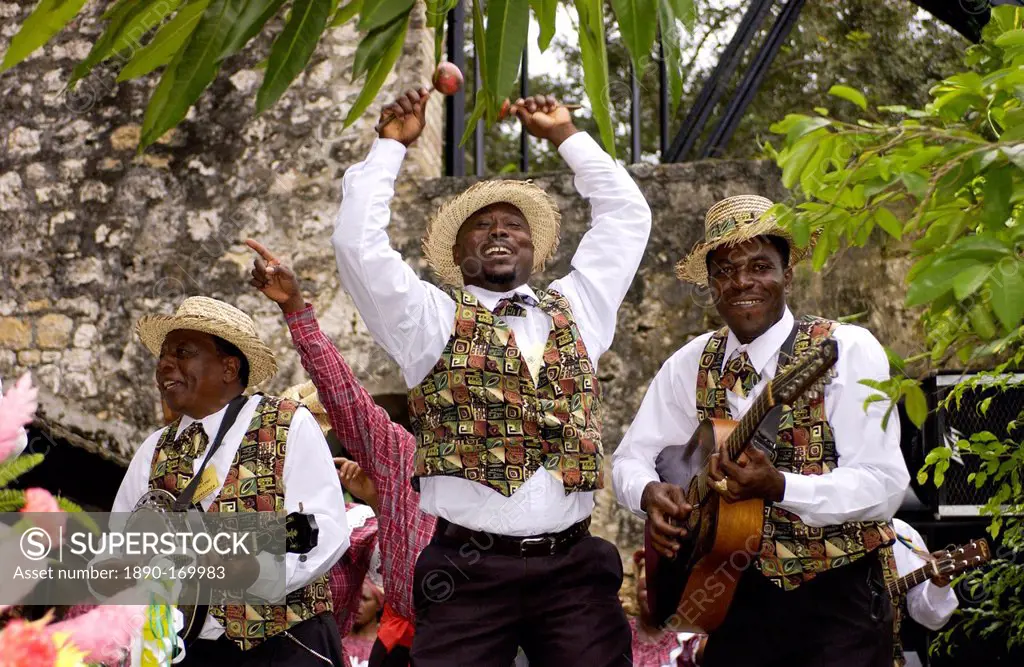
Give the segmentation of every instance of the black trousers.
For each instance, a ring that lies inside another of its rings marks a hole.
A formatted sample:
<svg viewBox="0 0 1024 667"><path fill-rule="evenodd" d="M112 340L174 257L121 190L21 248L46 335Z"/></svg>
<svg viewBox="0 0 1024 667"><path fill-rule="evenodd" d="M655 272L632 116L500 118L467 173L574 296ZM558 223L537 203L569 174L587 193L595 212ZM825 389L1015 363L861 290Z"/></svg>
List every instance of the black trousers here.
<svg viewBox="0 0 1024 667"><path fill-rule="evenodd" d="M368 661L369 667L409 667L410 663L410 649L399 644L394 646L390 652L387 649L383 642L378 638L373 645Z"/></svg>
<svg viewBox="0 0 1024 667"><path fill-rule="evenodd" d="M772 583L752 566L740 579L732 605L723 625L709 636L701 667L892 667L893 622L891 605L883 584L881 566L876 554L872 553L851 564L828 571L788 593Z"/></svg>
<svg viewBox="0 0 1024 667"><path fill-rule="evenodd" d="M415 568L414 589L417 624L411 654L413 667L510 667L521 645L532 667L631 667L631 633L618 597L623 575L621 560L614 544L588 534L561 554L523 558L489 553L471 542L459 545L437 535L421 554Z"/></svg>
<svg viewBox="0 0 1024 667"><path fill-rule="evenodd" d="M232 641L223 635L215 640L196 640L186 647L185 659L176 667L326 667L330 665L342 667L342 662L339 630L331 613L324 613L296 625L288 631L294 639L280 633L248 651L243 651ZM314 655L311 650L326 658L329 662Z"/></svg>

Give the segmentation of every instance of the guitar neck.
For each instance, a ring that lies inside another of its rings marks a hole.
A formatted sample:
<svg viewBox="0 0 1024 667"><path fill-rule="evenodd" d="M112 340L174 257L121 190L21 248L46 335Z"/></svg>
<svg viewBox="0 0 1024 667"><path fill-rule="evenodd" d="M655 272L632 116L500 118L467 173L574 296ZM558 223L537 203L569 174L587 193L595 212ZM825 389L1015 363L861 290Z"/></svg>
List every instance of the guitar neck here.
<svg viewBox="0 0 1024 667"><path fill-rule="evenodd" d="M933 568L930 563L900 578L888 585L888 591L892 599L899 595L903 595L916 586L930 579L933 574Z"/></svg>
<svg viewBox="0 0 1024 667"><path fill-rule="evenodd" d="M758 395L753 404L743 416L729 436L726 444L726 448L729 459L733 461L741 454L756 431L759 425L766 415L775 406L772 381L769 381L762 392Z"/></svg>

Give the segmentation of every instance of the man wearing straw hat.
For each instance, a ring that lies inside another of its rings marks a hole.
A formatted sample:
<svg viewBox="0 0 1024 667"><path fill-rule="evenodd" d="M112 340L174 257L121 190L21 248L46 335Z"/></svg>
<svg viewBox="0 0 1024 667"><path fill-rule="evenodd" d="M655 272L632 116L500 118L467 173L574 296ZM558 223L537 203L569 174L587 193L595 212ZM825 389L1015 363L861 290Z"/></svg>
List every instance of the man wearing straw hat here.
<svg viewBox="0 0 1024 667"><path fill-rule="evenodd" d="M725 328L695 338L672 356L656 375L635 419L615 454L612 471L618 500L646 519L656 548L666 558L674 555L689 512L681 487L661 482L656 467L658 456L669 446L681 478L690 477L705 465L697 452L681 451L703 418L739 418L789 357L829 337L837 340L840 357L821 397L801 398L764 419L775 429L774 466L761 448L749 447L736 463L712 456L709 467L711 483L727 502L759 497L767 502L760 552L742 576L724 624L709 636L703 667L782 665L882 666L892 662L892 616L882 583L880 548L895 539L887 523L901 503L909 478L899 446L899 422L891 418L883 429L885 404L864 402L874 392L860 380L887 381L890 367L882 346L865 328L816 318L795 319L786 304L795 263L806 254L768 212L773 203L760 196L738 196L718 202L706 213L705 238L678 267L679 278L710 290Z"/></svg>
<svg viewBox="0 0 1024 667"><path fill-rule="evenodd" d="M187 646L183 665L341 665L341 651L327 583L327 572L350 545L341 487L332 465L329 448L313 416L295 401L257 394L245 397L244 392L271 378L278 369L273 353L260 339L251 318L229 304L207 297L189 297L172 316L148 315L139 320L135 330L145 347L158 357L155 376L160 395L178 418L146 439L133 457L114 502L112 512L131 512L145 492L160 489L177 497L184 493L207 512L285 511L314 515L319 531L318 545L306 555L287 553L284 564L285 605L212 605L198 638ZM280 590L280 570L259 557L231 563L234 576L249 584L240 586L263 599L273 599Z"/></svg>
<svg viewBox="0 0 1024 667"><path fill-rule="evenodd" d="M399 363L409 389L410 415L416 437L415 478L424 511L438 517L434 538L418 559L414 583L417 627L411 653L414 666L510 665L520 644L533 664L630 665L630 632L617 595L622 579L622 562L613 544L589 535L590 514L603 477L597 361L612 342L618 308L639 265L650 232L651 212L634 181L585 133L576 131L567 109L548 96L536 96L510 105L528 133L552 143L575 173L575 186L592 207L592 223L572 261L573 271L541 290L527 286L531 274L542 269L557 247L560 215L555 203L540 187L525 181L484 181L446 203L428 223L422 249L441 286L421 280L390 246L386 233L394 184L407 148L422 132L428 93L412 90L385 108L379 136L365 161L348 169L343 180L343 199L333 239L341 279L376 341Z"/></svg>

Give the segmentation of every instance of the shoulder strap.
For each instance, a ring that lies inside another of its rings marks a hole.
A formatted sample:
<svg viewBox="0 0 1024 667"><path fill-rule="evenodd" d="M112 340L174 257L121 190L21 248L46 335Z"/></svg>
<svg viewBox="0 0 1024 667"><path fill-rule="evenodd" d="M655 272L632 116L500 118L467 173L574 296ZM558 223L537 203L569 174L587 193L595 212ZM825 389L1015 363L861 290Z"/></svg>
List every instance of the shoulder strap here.
<svg viewBox="0 0 1024 667"><path fill-rule="evenodd" d="M227 432L233 425L242 408L248 401L249 396L239 395L228 404L224 417L214 440L208 448L206 455L200 467L196 472L189 484L179 495L173 505L173 510L180 512L186 510L192 503L192 499L201 480L202 475L211 458L220 446Z"/></svg>
<svg viewBox="0 0 1024 667"><path fill-rule="evenodd" d="M768 454L770 459L774 462L778 431L783 409L783 405L775 405L761 422L750 443L757 446ZM799 329L799 321L795 320L790 333L780 349L777 365L777 369L792 358L795 342Z"/></svg>

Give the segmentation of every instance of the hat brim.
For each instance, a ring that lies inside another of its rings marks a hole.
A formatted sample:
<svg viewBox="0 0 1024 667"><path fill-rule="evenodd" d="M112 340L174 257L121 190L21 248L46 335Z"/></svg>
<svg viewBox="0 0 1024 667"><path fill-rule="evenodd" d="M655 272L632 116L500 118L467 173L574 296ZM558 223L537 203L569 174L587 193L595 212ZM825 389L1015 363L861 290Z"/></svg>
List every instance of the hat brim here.
<svg viewBox="0 0 1024 667"><path fill-rule="evenodd" d="M221 338L235 345L247 359L250 369L248 389L254 388L274 375L277 370L276 360L271 350L261 341L236 330L205 318L190 316L147 315L141 318L136 325L136 333L142 342L155 356L159 356L161 348L167 335L174 330L195 330Z"/></svg>
<svg viewBox="0 0 1024 667"><path fill-rule="evenodd" d="M720 247L731 247L761 236L775 236L785 239L789 245L790 255L788 267L791 267L804 259L812 250L814 242L804 249L796 245L790 232L780 227L773 216L767 216L763 219L737 228L727 236L712 242L698 242L687 256L676 265L676 275L680 280L704 287L708 286L708 278L706 258L709 253Z"/></svg>
<svg viewBox="0 0 1024 667"><path fill-rule="evenodd" d="M460 228L473 213L493 204L506 203L516 207L523 215L530 229L534 250L533 272L540 271L557 249L561 217L555 201L539 187L528 181L498 180L477 183L439 208L434 217L429 221L423 247L423 252L428 264L442 283L457 287L464 286L462 267L455 263L452 250Z"/></svg>

